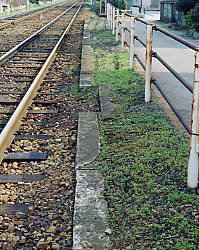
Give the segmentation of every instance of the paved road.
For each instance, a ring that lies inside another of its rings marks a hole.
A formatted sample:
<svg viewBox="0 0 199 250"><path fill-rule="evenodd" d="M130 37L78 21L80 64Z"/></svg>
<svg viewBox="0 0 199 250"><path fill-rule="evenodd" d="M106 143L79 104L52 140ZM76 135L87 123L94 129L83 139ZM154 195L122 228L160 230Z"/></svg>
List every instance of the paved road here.
<svg viewBox="0 0 199 250"><path fill-rule="evenodd" d="M172 67L192 85L193 85L194 56L195 52L181 44L159 32L154 31L153 36L153 50L155 51ZM163 66L156 60L158 59L153 58L153 75L164 90L169 98L183 117L190 128L191 107L192 99L192 94ZM159 12L147 12L145 16L146 20L158 25L166 30L192 42L199 45L199 40L194 40L186 35L185 31L168 28L169 25L159 21ZM146 25L136 21L136 32L135 34L145 42L146 40ZM135 44L136 49L135 50L137 55L141 58L144 63L145 59L145 48L136 41Z"/></svg>

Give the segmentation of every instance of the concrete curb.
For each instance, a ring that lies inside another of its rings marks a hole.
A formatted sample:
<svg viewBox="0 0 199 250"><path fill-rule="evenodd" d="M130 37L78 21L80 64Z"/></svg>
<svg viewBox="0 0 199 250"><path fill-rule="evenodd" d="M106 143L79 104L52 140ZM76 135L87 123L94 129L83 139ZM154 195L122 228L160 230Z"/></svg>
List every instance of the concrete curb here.
<svg viewBox="0 0 199 250"><path fill-rule="evenodd" d="M103 195L104 192L103 177L100 170L101 166L99 166L97 160L100 150L100 143L98 121L97 114L94 112L80 112L78 122L78 130L76 152L76 183L75 198L73 224L73 250L89 249L98 250L111 249L111 245L109 237L110 231L108 223L108 211L106 202ZM111 84L99 84L99 94L101 110L101 115L108 115L116 111L116 105L112 103L111 92ZM82 64L80 76L80 89L84 87L91 87L93 73L89 72L92 68L87 67ZM83 41L82 52L82 63L88 64L88 62L91 62L90 58L92 58L91 50L91 46L84 42ZM86 22L84 26L87 29L84 33L88 34L88 26Z"/></svg>
<svg viewBox="0 0 199 250"><path fill-rule="evenodd" d="M77 145L76 164L76 182L75 203L74 207L73 230L73 250L88 249L97 249L101 250L106 249L110 249L110 241L108 236L106 233L108 229L107 214L108 216L107 206L103 196L104 191L103 178L99 170L99 166L95 160L99 154L99 140L98 121L96 113L92 112L79 112Z"/></svg>
<svg viewBox="0 0 199 250"><path fill-rule="evenodd" d="M111 95L112 90L112 86L113 85L109 84L100 83L99 86L99 97L100 103L101 115L108 115L112 114L116 112L117 108L116 103L115 105L112 101L112 93Z"/></svg>
<svg viewBox="0 0 199 250"><path fill-rule="evenodd" d="M79 88L92 87L93 83L93 70L92 55L91 51L92 51L90 43L90 33L88 29L88 22L86 19L84 23L84 28L82 44L82 52L81 63L80 82Z"/></svg>
<svg viewBox="0 0 199 250"><path fill-rule="evenodd" d="M79 112L78 127L78 131L76 151L76 183L75 198L73 224L73 250L90 249L97 249L101 250L106 249L110 249L110 241L106 232L108 229L108 222L107 218L108 212L106 203L103 197L104 188L103 183L103 178L99 170L100 168L95 160L98 157L100 149L99 132L97 114L93 112ZM82 48L82 54L80 78L80 88L92 87L93 77L93 71L91 58L92 58L90 42L90 33L88 30L88 25L85 21Z"/></svg>

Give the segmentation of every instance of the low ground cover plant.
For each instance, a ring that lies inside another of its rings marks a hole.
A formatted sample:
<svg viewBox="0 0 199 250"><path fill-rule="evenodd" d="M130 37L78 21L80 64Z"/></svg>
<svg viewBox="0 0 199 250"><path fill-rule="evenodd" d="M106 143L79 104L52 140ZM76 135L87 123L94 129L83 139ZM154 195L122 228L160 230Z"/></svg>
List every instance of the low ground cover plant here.
<svg viewBox="0 0 199 250"><path fill-rule="evenodd" d="M112 83L113 100L117 105L117 113L103 117L99 115L99 121L101 144L101 151L99 159L104 177L105 195L109 210L109 221L112 232L110 236L112 243L112 249L199 249L199 243L198 220L199 216L198 205L198 195L186 189L189 139L186 134L175 129L161 107L152 101L146 105L144 101L144 82L143 77L129 70L128 62L129 58L128 53L121 53L120 48L107 26L106 20L93 16L90 21L93 55L95 62L95 83Z"/></svg>

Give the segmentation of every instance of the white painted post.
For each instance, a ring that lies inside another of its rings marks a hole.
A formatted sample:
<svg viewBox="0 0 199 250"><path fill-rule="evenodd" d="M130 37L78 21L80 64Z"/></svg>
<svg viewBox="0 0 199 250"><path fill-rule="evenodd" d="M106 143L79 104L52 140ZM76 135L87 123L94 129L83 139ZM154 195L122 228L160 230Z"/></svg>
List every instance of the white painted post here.
<svg viewBox="0 0 199 250"><path fill-rule="evenodd" d="M113 7L113 23L112 30L112 34L115 34L115 7Z"/></svg>
<svg viewBox="0 0 199 250"><path fill-rule="evenodd" d="M109 27L111 24L111 19L110 21L111 13L111 5L109 3L109 16L108 14L109 18Z"/></svg>
<svg viewBox="0 0 199 250"><path fill-rule="evenodd" d="M30 4L29 0L26 0L26 9L29 10L30 8Z"/></svg>
<svg viewBox="0 0 199 250"><path fill-rule="evenodd" d="M151 84L152 66L152 32L153 24L148 24L147 27L146 45L146 64L145 81L145 102L149 102L151 98Z"/></svg>
<svg viewBox="0 0 199 250"><path fill-rule="evenodd" d="M100 16L102 13L102 1L100 0ZM92 1L93 0L91 0L91 1ZM91 5L92 7L92 4Z"/></svg>
<svg viewBox="0 0 199 250"><path fill-rule="evenodd" d="M107 17L108 25L110 25L110 5L111 4L107 3Z"/></svg>
<svg viewBox="0 0 199 250"><path fill-rule="evenodd" d="M2 0L0 0L0 13L4 12L3 11L3 6L2 8L3 3L2 5Z"/></svg>
<svg viewBox="0 0 199 250"><path fill-rule="evenodd" d="M134 63L134 59L135 49L134 44L135 28L135 23L136 17L132 17L131 20L131 27L130 42L130 70L134 69L133 68Z"/></svg>
<svg viewBox="0 0 199 250"><path fill-rule="evenodd" d="M199 67L198 69L199 61L199 56L198 52L196 52L195 59L194 78L193 92L192 105L191 125L191 129L190 142L190 150L189 155L188 170L187 187L191 189L197 188L198 184L198 170L199 164L198 157L198 153L196 150L196 145L198 140L198 136L194 134L199 134L198 127L198 122L199 102Z"/></svg>
<svg viewBox="0 0 199 250"><path fill-rule="evenodd" d="M117 9L116 23L116 40L118 43L119 39L119 9Z"/></svg>
<svg viewBox="0 0 199 250"><path fill-rule="evenodd" d="M110 16L111 28L112 30L113 24L113 6L111 4L110 12Z"/></svg>
<svg viewBox="0 0 199 250"><path fill-rule="evenodd" d="M126 13L122 12L122 51L124 51L125 41L125 14Z"/></svg>

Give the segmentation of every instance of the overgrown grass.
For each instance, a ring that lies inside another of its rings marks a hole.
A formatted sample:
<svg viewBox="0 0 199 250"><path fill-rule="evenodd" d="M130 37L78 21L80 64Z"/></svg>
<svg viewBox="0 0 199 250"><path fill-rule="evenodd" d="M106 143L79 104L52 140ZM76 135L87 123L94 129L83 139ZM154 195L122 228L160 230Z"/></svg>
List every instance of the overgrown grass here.
<svg viewBox="0 0 199 250"><path fill-rule="evenodd" d="M109 220L112 232L111 239L113 244L112 249L199 249L199 234L198 229L199 223L198 196L193 192L186 190L186 184L188 157L188 150L189 140L186 135L174 129L168 118L160 108L152 102L146 106L144 102L144 87L143 78L128 69L128 54L117 51L115 44L110 42L107 47L107 41L109 36L111 42L112 34L105 29L105 20L95 17L91 21L93 43L95 63L95 79L96 83L111 83L113 87L113 98L118 107L118 112L113 115L105 117L100 117L99 122L100 127L101 149L99 161L102 166L104 176L105 194L109 209Z"/></svg>

